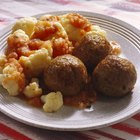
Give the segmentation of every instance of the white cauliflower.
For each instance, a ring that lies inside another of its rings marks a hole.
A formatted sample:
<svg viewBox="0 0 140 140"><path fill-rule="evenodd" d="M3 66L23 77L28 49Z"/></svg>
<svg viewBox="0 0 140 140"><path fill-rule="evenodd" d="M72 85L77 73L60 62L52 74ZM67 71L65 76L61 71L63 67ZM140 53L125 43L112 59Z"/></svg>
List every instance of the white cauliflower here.
<svg viewBox="0 0 140 140"><path fill-rule="evenodd" d="M46 66L48 65L51 59L51 55L50 57L49 52L47 49L43 48L40 49L35 51L35 53L30 55L29 57L21 56L19 60L20 63L24 69L24 70L26 74L27 75L32 77L33 76L37 76L41 74Z"/></svg>
<svg viewBox="0 0 140 140"><path fill-rule="evenodd" d="M39 20L46 21L47 20L48 22L49 18L53 15L47 14L40 16Z"/></svg>
<svg viewBox="0 0 140 140"><path fill-rule="evenodd" d="M43 89L39 88L39 80L36 78L34 78L32 79L30 84L26 86L23 92L26 97L31 98L39 96L42 94L42 90Z"/></svg>
<svg viewBox="0 0 140 140"><path fill-rule="evenodd" d="M52 40L52 38L57 38L61 37L64 38L68 38L67 34L65 30L61 24L60 22L56 21L43 21L39 20L36 25L35 28L34 34L32 36L33 39L40 39L45 41L48 40Z"/></svg>
<svg viewBox="0 0 140 140"><path fill-rule="evenodd" d="M3 54L1 54L0 57L0 73L2 73L2 71L7 61L7 59L5 55Z"/></svg>
<svg viewBox="0 0 140 140"><path fill-rule="evenodd" d="M51 58L52 57L53 51L52 44L50 40L46 40L48 41L44 41L44 42L41 46L41 48L44 48L48 50L48 54Z"/></svg>
<svg viewBox="0 0 140 140"><path fill-rule="evenodd" d="M121 53L121 48L120 44L119 44L115 41L111 41L109 42L112 48L112 54L115 55L120 55Z"/></svg>
<svg viewBox="0 0 140 140"><path fill-rule="evenodd" d="M106 31L100 28L100 26L95 25L91 26L91 31L87 33L91 33L91 32L99 34L105 37L106 37Z"/></svg>
<svg viewBox="0 0 140 140"><path fill-rule="evenodd" d="M5 78L9 76L8 74L0 74L0 85L2 85L2 81L3 82Z"/></svg>
<svg viewBox="0 0 140 140"><path fill-rule="evenodd" d="M55 112L60 109L63 105L63 97L61 92L50 92L49 94L41 96L41 99L43 103L46 103L43 105L43 109L45 112L52 113L50 112Z"/></svg>
<svg viewBox="0 0 140 140"><path fill-rule="evenodd" d="M9 64L11 65L7 65L3 70L3 74L12 74L17 71L17 67L15 65Z"/></svg>
<svg viewBox="0 0 140 140"><path fill-rule="evenodd" d="M9 36L13 36L14 39L18 37L18 38L22 38L23 40L28 41L29 39L29 38L25 31L21 29L16 30L15 32L12 32L14 33Z"/></svg>
<svg viewBox="0 0 140 140"><path fill-rule="evenodd" d="M67 33L70 40L77 41L79 41L83 35L81 32L81 29L79 28L74 27L70 22L69 18L67 18L67 13L66 15L60 16L60 21L63 27Z"/></svg>
<svg viewBox="0 0 140 140"><path fill-rule="evenodd" d="M28 35L26 34L25 33L23 30L19 29L20 30L16 30L14 33L10 34L10 35L7 40L8 46L10 46L10 48L15 48L20 47L26 44L29 39Z"/></svg>
<svg viewBox="0 0 140 140"><path fill-rule="evenodd" d="M23 72L22 74L22 69L20 65L17 60L14 60L10 62L4 67L2 74L0 74L0 82L3 87L8 91L9 95L14 96L19 95L22 90L24 89L25 83L25 78Z"/></svg>
<svg viewBox="0 0 140 140"><path fill-rule="evenodd" d="M14 32L15 31L19 29L22 29L29 37L33 34L35 26L37 22L37 19L33 17L25 17L27 18L22 18L18 20L17 21L13 27L12 31Z"/></svg>
<svg viewBox="0 0 140 140"><path fill-rule="evenodd" d="M4 77L3 81L2 82L3 88L4 86L5 90L6 88L10 96L17 96L19 93L19 86L18 79L15 77L19 76L18 72L17 75L15 72L15 75L9 75L11 74L7 75L3 75Z"/></svg>
<svg viewBox="0 0 140 140"><path fill-rule="evenodd" d="M57 27L57 31L58 30L55 35L54 37L57 38L61 37L64 38L68 38L68 36L65 29L61 24L62 23L57 22L54 22L54 26Z"/></svg>
<svg viewBox="0 0 140 140"><path fill-rule="evenodd" d="M39 19L39 20L44 21L57 21L58 19L58 17L53 15L45 14L47 15L42 15Z"/></svg>
<svg viewBox="0 0 140 140"><path fill-rule="evenodd" d="M59 16L60 22L68 35L70 41L76 42L75 43L80 41L83 36L84 36L86 32L90 31L90 29L91 23L85 18L81 15L73 13L68 13L70 14L64 14L66 15Z"/></svg>

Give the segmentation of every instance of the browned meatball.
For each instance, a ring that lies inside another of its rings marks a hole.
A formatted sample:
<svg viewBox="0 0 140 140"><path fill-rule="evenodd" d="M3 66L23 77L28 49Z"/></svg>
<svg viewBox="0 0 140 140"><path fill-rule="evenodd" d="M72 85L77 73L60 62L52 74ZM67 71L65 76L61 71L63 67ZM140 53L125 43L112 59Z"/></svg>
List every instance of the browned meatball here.
<svg viewBox="0 0 140 140"><path fill-rule="evenodd" d="M93 72L92 78L93 80L93 84L95 88L98 92L103 94L106 95L110 96L119 97L123 96L131 92L131 91L134 87L135 81L136 83L137 75L136 70L134 66L131 62L126 59L124 59L114 55L109 55L99 63Z"/></svg>
<svg viewBox="0 0 140 140"><path fill-rule="evenodd" d="M108 55L111 54L112 48L110 44L105 37L99 34L95 33L88 33L90 34L86 34L82 39L78 47L74 49L73 54L75 56L79 58L86 66L89 72L92 72L96 65L103 59Z"/></svg>
<svg viewBox="0 0 140 140"><path fill-rule="evenodd" d="M74 56L70 55L66 54L68 55L59 56L52 60L49 66L45 69L44 73L44 77L45 83L48 88L53 91L61 91L63 95L73 95L78 94L83 86L87 81L88 77L86 68L82 61Z"/></svg>

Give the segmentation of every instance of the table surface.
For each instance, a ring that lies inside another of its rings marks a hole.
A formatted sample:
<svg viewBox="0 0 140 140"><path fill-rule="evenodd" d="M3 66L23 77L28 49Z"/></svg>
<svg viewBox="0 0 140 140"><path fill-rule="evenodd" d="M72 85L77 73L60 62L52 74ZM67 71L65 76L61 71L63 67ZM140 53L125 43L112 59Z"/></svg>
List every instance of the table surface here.
<svg viewBox="0 0 140 140"><path fill-rule="evenodd" d="M59 10L74 10L87 11L99 13L111 16L122 20L134 26L140 30L140 0L113 0L115 1L107 0L23 0L25 1L19 0L0 0L0 30L10 24L14 22L21 17L30 16L43 13L48 12ZM70 139L77 140L133 140L140 140L140 113L137 114L129 119L117 124L107 127L88 131L76 132L69 132L53 131L41 129L25 125L4 115L4 114L0 112L0 140L57 140L72 140Z"/></svg>

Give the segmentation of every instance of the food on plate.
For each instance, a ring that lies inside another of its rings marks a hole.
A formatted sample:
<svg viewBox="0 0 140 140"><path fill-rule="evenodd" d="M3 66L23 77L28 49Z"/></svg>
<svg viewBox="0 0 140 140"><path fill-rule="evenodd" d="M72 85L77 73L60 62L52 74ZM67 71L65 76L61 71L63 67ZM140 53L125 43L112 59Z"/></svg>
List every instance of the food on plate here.
<svg viewBox="0 0 140 140"><path fill-rule="evenodd" d="M106 38L102 35L96 32L89 32L91 33L87 33L82 39L78 47L75 48L73 52L73 55L77 57L81 60L83 61L87 68L89 72L93 71L93 70L99 62L103 59L108 55L111 54L112 48L110 44Z"/></svg>
<svg viewBox="0 0 140 140"><path fill-rule="evenodd" d="M28 36L23 30L19 29L17 30L11 34L10 35L7 40L8 48L7 46L5 54L9 57L12 57L13 59L13 57L17 59L22 55L26 55L26 52L29 51L27 44L28 40L29 42L29 38ZM24 50L24 53L19 53L19 50L20 52L22 46L24 46L25 49L25 46L27 51Z"/></svg>
<svg viewBox="0 0 140 140"><path fill-rule="evenodd" d="M50 40L44 41L43 41L39 39L31 39L30 41L29 39L28 46L30 50L30 52L31 50L33 54L35 50L38 50L44 48L48 50L48 54L51 58L53 54L53 51L52 44Z"/></svg>
<svg viewBox="0 0 140 140"><path fill-rule="evenodd" d="M54 39L52 40L53 52L53 57L59 56L67 54L71 54L73 50L73 48L72 44L68 39L68 38L65 39L61 38L57 38L59 39Z"/></svg>
<svg viewBox="0 0 140 140"><path fill-rule="evenodd" d="M42 90L39 86L39 80L36 78L32 78L31 83L28 83L30 84L25 87L23 92L26 97L28 98L32 98L37 97L41 95L42 95Z"/></svg>
<svg viewBox="0 0 140 140"><path fill-rule="evenodd" d="M41 99L44 104L43 106L43 110L46 112L52 113L50 112L55 112L60 109L63 105L63 97L61 92L57 91L58 92L50 92L49 94L41 96Z"/></svg>
<svg viewBox="0 0 140 140"><path fill-rule="evenodd" d="M122 58L119 57L114 55L109 55L99 63L93 72L92 79L93 77L93 84L95 88L98 92L108 96L119 97L123 96L131 92L134 87L135 83L136 83L137 75L136 70L134 66L129 60Z"/></svg>
<svg viewBox="0 0 140 140"><path fill-rule="evenodd" d="M51 56L49 54L48 50L44 48L41 48L41 49L34 51L35 52L28 57L24 56L22 56L20 57L19 62L23 68L24 69L24 73L29 77L39 76L42 72L43 73L45 67L49 64L51 60Z"/></svg>
<svg viewBox="0 0 140 140"><path fill-rule="evenodd" d="M116 42L108 39L106 31L99 27L83 16L77 13L68 13L63 15L43 15L37 19L33 17L21 18L13 26L11 34L7 37L7 46L4 53L0 55L0 83L8 92L9 96L16 96L28 102L27 103L36 107L41 107L44 111L49 113L58 111L63 105L74 107L81 109L89 107L97 100L96 97L101 93L108 96L117 97L123 96L131 92L134 87L137 77L136 70L133 64L126 59L118 57L121 53L121 46Z"/></svg>
<svg viewBox="0 0 140 140"><path fill-rule="evenodd" d="M60 92L64 95L74 95L78 94L84 85L85 84L87 83L88 77L86 68L81 60L71 55L68 54L66 55L59 56L52 60L50 64L48 65L44 71L44 77L45 83L50 90L55 91L62 91Z"/></svg>
<svg viewBox="0 0 140 140"><path fill-rule="evenodd" d="M111 41L109 42L112 48L112 52L110 53L113 55L120 55L121 53L121 46L115 41Z"/></svg>
<svg viewBox="0 0 140 140"><path fill-rule="evenodd" d="M55 57L59 55L68 54L72 52L73 47L72 42L70 42L67 34L65 30L62 25L58 22L44 21L38 21L35 28L34 33L31 38L34 39L38 39L46 41L46 40L50 40L52 44L53 50L53 57Z"/></svg>
<svg viewBox="0 0 140 140"><path fill-rule="evenodd" d="M23 30L29 37L33 34L35 26L37 22L37 19L34 17L25 17L27 18L22 18L18 20L17 21L14 25L12 29L12 32L14 32L19 29Z"/></svg>
<svg viewBox="0 0 140 140"><path fill-rule="evenodd" d="M39 19L39 20L44 21L55 21L53 22L59 21L59 16L52 15L46 14L47 15L42 15Z"/></svg>
<svg viewBox="0 0 140 140"><path fill-rule="evenodd" d="M31 38L34 38L44 40L52 39L53 37L56 38L62 37L63 38L67 38L67 34L65 30L62 25L58 22L57 21L55 22L47 21L43 21L39 20L36 24L34 31L34 32Z"/></svg>
<svg viewBox="0 0 140 140"><path fill-rule="evenodd" d="M25 74L23 73L23 69L19 62L16 59L12 58L10 59L9 59L5 65L5 66L2 71L2 75L1 73L0 76L1 85L8 91L9 95L13 96L17 96L18 95L24 90L25 84Z"/></svg>
<svg viewBox="0 0 140 140"><path fill-rule="evenodd" d="M74 42L72 43L74 44L79 41L80 41L83 36L88 32L91 31L92 25L86 18L79 14L75 13L70 13L68 14L67 14L60 16L59 17L60 22L68 35L70 41Z"/></svg>
<svg viewBox="0 0 140 140"><path fill-rule="evenodd" d="M7 63L7 60L6 55L2 54L1 56L0 54L0 75L2 73L3 69L4 68L6 63Z"/></svg>
<svg viewBox="0 0 140 140"><path fill-rule="evenodd" d="M92 89L94 88L90 89L89 86L87 90L82 90L79 94L70 96L71 97L67 96L63 96L64 105L70 106L72 107L76 107L82 109L86 108L90 108L90 107L94 102L95 104L96 98L96 93L94 89Z"/></svg>
<svg viewBox="0 0 140 140"><path fill-rule="evenodd" d="M87 32L88 33L96 33L101 35L102 36L106 37L107 35L106 31L101 28L99 27L101 26L96 25L92 25L91 27L91 31Z"/></svg>

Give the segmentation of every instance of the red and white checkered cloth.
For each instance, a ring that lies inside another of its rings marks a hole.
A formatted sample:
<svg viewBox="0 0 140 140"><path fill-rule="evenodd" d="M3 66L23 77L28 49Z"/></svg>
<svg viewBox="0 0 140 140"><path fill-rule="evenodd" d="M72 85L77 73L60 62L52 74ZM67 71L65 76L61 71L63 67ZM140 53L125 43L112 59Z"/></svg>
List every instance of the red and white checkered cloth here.
<svg viewBox="0 0 140 140"><path fill-rule="evenodd" d="M79 10L84 11L82 10L93 12L109 15L120 19L125 21L139 29L140 29L140 0L118 0L114 1L108 0L55 0L23 0L25 1L19 0L0 0L0 30L10 24L16 20L21 17L30 16L43 13L48 12L59 10ZM72 140L70 139L77 140L140 140L140 113L123 122L113 125L109 127L98 129L88 131L76 132L65 132L51 131L37 128L25 125L10 118L1 113L0 114L0 140Z"/></svg>

